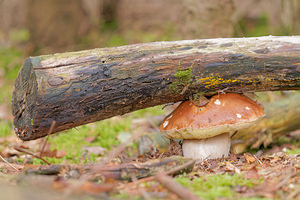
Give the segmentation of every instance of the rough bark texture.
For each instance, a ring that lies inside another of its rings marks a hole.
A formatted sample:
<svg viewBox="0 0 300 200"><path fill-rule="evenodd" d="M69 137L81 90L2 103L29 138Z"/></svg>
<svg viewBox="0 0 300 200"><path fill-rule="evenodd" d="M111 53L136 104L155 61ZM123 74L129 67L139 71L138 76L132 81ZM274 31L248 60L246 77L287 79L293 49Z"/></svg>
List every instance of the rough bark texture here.
<svg viewBox="0 0 300 200"><path fill-rule="evenodd" d="M53 133L71 128L80 125L127 113L136 110L170 102L174 102L185 99L194 94L211 94L221 90L228 92L237 92L300 89L300 36L284 37L233 38L149 43L68 53L48 55L28 58L20 71L16 81L13 96L13 110L15 130L18 136L23 140L30 140L45 136L53 121L57 121Z"/></svg>

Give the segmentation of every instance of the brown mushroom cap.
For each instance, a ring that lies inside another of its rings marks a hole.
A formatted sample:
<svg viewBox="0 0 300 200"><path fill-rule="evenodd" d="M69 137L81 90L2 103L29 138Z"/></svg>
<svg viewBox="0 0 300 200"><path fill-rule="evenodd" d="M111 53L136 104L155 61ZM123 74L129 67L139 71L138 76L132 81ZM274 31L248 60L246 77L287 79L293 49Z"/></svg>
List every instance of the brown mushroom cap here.
<svg viewBox="0 0 300 200"><path fill-rule="evenodd" d="M168 115L160 126L160 130L167 138L182 139L203 139L215 136L227 132L232 134L236 131L250 126L254 122L265 115L263 107L247 97L246 96L234 93L228 93L226 94L221 94L213 96L210 100L209 103L201 107L196 106L190 101L183 102L169 115Z"/></svg>

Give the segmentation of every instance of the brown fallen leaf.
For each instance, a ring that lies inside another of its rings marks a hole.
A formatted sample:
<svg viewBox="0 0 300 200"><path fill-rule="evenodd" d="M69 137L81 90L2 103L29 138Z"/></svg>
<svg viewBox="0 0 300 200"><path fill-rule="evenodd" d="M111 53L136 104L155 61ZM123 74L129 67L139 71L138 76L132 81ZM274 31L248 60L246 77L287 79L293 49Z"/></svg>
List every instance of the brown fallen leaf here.
<svg viewBox="0 0 300 200"><path fill-rule="evenodd" d="M94 146L96 147L83 147L82 149L87 152L89 153L93 153L95 155L99 155L97 156L101 155L105 155L104 154L106 151L106 149L102 147L98 146Z"/></svg>
<svg viewBox="0 0 300 200"><path fill-rule="evenodd" d="M91 182L86 182L80 187L80 191L81 190L84 192L91 194L100 194L100 193L112 191L115 187L115 185L113 184L109 184L107 183L103 184L99 184Z"/></svg>
<svg viewBox="0 0 300 200"><path fill-rule="evenodd" d="M227 169L236 173L239 174L241 173L240 169L236 167L232 164L230 162L226 162L226 167Z"/></svg>
<svg viewBox="0 0 300 200"><path fill-rule="evenodd" d="M248 164L249 163L254 163L256 161L255 156L254 158L251 154L245 153L244 152L244 156Z"/></svg>
<svg viewBox="0 0 300 200"><path fill-rule="evenodd" d="M95 136L89 136L91 137L86 137L84 140L90 143L96 140L97 137Z"/></svg>
<svg viewBox="0 0 300 200"><path fill-rule="evenodd" d="M56 158L61 158L65 156L66 155L66 151L62 149L61 149L57 151L56 154Z"/></svg>
<svg viewBox="0 0 300 200"><path fill-rule="evenodd" d="M79 187L76 192L78 194L84 193L97 195L98 194L102 194L100 193L112 191L115 187L115 185L113 184L103 183L105 184L99 184L87 181L79 185ZM62 192L66 190L67 188L72 187L73 184L78 184L78 182L76 181L69 181L62 179L58 179L54 181L53 180L52 187L54 190Z"/></svg>
<svg viewBox="0 0 300 200"><path fill-rule="evenodd" d="M254 165L253 167L245 172L245 179L251 179L258 180L262 177L258 174L258 171Z"/></svg>

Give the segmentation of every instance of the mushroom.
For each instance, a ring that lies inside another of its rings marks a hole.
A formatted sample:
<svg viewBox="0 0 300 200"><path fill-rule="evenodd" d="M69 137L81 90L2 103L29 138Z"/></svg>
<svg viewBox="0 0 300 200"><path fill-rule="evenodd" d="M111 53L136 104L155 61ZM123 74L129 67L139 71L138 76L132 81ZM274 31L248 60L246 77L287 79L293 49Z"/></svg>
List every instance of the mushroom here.
<svg viewBox="0 0 300 200"><path fill-rule="evenodd" d="M263 107L247 97L246 96L234 93L229 93L225 94L220 94L213 96L207 104L203 106L195 106L192 101L184 101L169 115L165 119L160 126L160 131L167 137L171 139L184 139L182 147L183 153L184 156L196 159L208 159L219 158L224 156L228 156L231 143L231 136L239 130L249 127L259 119L265 115Z"/></svg>

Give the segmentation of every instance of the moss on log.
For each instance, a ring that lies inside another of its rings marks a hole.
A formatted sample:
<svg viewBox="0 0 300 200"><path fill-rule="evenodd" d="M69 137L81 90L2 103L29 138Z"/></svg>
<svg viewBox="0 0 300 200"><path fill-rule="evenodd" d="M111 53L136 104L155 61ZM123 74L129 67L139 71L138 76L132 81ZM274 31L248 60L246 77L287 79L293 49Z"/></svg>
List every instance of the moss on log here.
<svg viewBox="0 0 300 200"><path fill-rule="evenodd" d="M238 92L300 89L300 36L278 37L271 37L245 38L232 38L148 43L109 48L105 48L83 51L40 56L28 58L22 67L15 83L15 88L12 101L15 131L22 140L30 140L45 136L53 121L57 121L52 133L72 128L76 126L108 118L117 115L121 115L136 110L161 104L183 100L194 94L200 93L211 94L221 90L228 92Z"/></svg>

